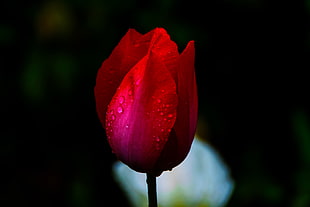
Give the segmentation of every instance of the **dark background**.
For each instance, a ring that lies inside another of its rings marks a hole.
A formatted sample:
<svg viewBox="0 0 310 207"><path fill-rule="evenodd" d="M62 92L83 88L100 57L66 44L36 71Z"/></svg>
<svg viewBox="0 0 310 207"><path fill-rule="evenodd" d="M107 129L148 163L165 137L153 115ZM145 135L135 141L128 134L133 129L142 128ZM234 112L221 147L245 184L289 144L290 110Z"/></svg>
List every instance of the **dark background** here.
<svg viewBox="0 0 310 207"><path fill-rule="evenodd" d="M66 206L71 207L128 206L125 196L112 178L111 166L115 159L108 145L95 111L93 89L98 68L129 28L134 28L143 34L156 27L165 27L182 51L189 40L196 40L196 68L199 93L199 110L200 120L199 131L204 138L220 152L230 169L236 185L227 207L284 206L305 207L310 205L310 141L309 84L309 31L310 1L224 0L203 1L193 0L189 1L169 0L150 1L138 0L123 1L75 0L23 1L10 0L0 2L0 44L1 48L0 77L0 114L1 120L0 141L1 181L0 206Z"/></svg>

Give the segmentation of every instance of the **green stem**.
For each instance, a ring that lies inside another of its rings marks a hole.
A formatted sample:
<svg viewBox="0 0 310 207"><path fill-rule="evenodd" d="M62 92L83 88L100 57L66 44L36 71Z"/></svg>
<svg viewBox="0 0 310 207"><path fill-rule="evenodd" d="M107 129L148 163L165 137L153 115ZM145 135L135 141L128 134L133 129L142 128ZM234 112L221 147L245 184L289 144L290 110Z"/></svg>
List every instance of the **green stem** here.
<svg viewBox="0 0 310 207"><path fill-rule="evenodd" d="M156 176L155 176L151 174L147 173L147 178L146 180L148 188L148 199L149 207L155 207L159 206L157 204L157 200L156 183Z"/></svg>

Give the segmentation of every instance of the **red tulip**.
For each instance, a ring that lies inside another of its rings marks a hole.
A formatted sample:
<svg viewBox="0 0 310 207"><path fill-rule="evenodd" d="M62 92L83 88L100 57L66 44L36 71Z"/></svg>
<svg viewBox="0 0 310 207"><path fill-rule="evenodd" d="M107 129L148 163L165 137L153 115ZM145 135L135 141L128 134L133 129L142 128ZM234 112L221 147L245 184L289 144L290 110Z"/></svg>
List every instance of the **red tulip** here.
<svg viewBox="0 0 310 207"><path fill-rule="evenodd" d="M95 90L96 108L99 118L106 132L112 150L120 160L136 171L149 173L158 176L165 170L170 170L184 160L190 149L196 129L198 104L196 82L194 67L194 42L190 41L184 51L180 55L176 43L172 41L166 31L162 28L157 28L143 35L130 28L109 57L102 64L97 75Z"/></svg>

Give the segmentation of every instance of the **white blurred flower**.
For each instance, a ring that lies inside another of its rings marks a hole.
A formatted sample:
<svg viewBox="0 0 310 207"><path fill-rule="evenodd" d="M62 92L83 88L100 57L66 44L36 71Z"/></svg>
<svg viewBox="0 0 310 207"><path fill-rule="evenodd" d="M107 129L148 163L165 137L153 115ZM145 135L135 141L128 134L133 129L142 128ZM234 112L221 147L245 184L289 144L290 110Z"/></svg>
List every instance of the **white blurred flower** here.
<svg viewBox="0 0 310 207"><path fill-rule="evenodd" d="M158 202L159 206L167 207L180 206L186 206L191 207L196 206L221 207L225 205L229 198L233 189L234 183L229 174L229 170L225 165L218 154L210 145L195 138L190 152L185 160L171 171L164 172L157 180L157 186ZM146 175L132 170L124 164L120 162L116 162L113 168L113 172L116 179L124 190L126 194L131 202L133 207L147 206L147 194Z"/></svg>

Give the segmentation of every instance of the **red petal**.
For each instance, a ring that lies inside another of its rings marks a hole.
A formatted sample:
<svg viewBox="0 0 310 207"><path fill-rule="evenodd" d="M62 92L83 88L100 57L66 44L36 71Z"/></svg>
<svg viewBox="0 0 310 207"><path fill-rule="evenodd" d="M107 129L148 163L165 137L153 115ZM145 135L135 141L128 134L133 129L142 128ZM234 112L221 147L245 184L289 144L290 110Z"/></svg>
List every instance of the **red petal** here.
<svg viewBox="0 0 310 207"><path fill-rule="evenodd" d="M176 162L181 162L185 158L187 154L190 149L194 136L196 128L198 115L198 99L196 81L194 64L195 54L194 42L190 41L187 46L183 52L180 56L179 64L178 79L177 83L178 83L177 89L178 93L178 100L177 117L176 122L174 127L176 134L178 142L178 156L179 160Z"/></svg>
<svg viewBox="0 0 310 207"><path fill-rule="evenodd" d="M175 124L169 136L168 141L164 147L160 156L154 168L157 170L157 176L164 170L171 169L177 165L184 160L190 149L194 136L196 128L198 111L198 101L195 75L194 64L195 51L194 50L194 42L192 41L188 43L186 48L180 56L179 63L178 77L177 84L178 97L177 118Z"/></svg>
<svg viewBox="0 0 310 207"><path fill-rule="evenodd" d="M150 33L142 35L133 29L129 29L125 36L121 40L109 57L109 58L104 61L98 72L96 80L96 85L94 90L95 94L96 102L96 106L97 112L102 124L105 126L105 115L107 107L111 100L117 88L126 74L142 57L146 55L149 48L150 42L152 38L152 34Z"/></svg>
<svg viewBox="0 0 310 207"><path fill-rule="evenodd" d="M106 130L111 147L121 161L125 163L135 170L142 172L148 172L152 170L167 140L176 118L177 99L175 82L171 76L165 65L160 62L160 57L156 54L151 52L135 65L125 77L108 107L108 112L106 118Z"/></svg>

